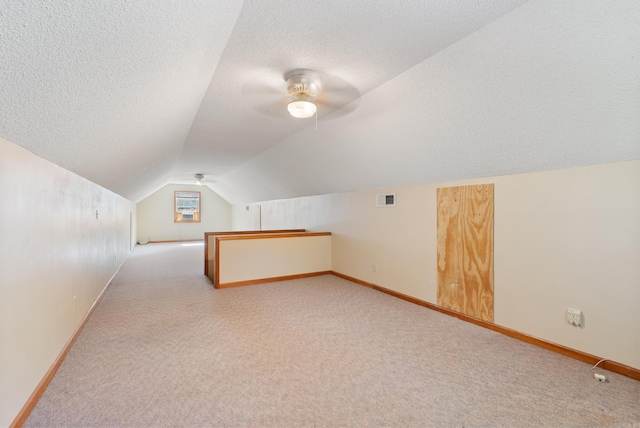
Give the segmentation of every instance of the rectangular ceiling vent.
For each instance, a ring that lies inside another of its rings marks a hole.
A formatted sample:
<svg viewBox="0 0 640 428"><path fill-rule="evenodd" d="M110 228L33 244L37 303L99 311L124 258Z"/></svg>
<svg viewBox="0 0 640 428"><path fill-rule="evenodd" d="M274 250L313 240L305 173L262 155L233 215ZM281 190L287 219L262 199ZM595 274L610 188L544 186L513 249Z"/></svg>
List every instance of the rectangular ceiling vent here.
<svg viewBox="0 0 640 428"><path fill-rule="evenodd" d="M395 194L380 194L376 195L376 206L378 207L395 206Z"/></svg>

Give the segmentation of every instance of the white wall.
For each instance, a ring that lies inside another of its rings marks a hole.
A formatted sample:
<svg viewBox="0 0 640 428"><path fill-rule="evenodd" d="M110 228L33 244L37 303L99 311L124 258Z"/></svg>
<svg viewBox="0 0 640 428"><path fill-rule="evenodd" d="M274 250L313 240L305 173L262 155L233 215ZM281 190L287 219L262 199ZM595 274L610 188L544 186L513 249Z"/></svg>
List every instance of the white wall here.
<svg viewBox="0 0 640 428"><path fill-rule="evenodd" d="M219 240L219 275L220 285L227 283L294 275L330 271L332 262L331 253L331 236L313 236L227 240Z"/></svg>
<svg viewBox="0 0 640 428"><path fill-rule="evenodd" d="M67 342L92 304L130 252L136 236L130 236L130 215L135 221L135 207L133 203L115 194L0 138L0 294L0 426L8 426L14 419ZM96 210L100 211L100 218L96 220Z"/></svg>
<svg viewBox="0 0 640 428"><path fill-rule="evenodd" d="M223 231L231 230L231 205L206 186L171 184L163 187L137 204L137 235L139 240L162 241L197 239L204 239L204 232ZM174 191L194 191L201 192L201 212L202 218L201 222L184 222L174 223Z"/></svg>
<svg viewBox="0 0 640 428"><path fill-rule="evenodd" d="M261 209L260 205L254 204L248 205L231 205L232 230L236 231L249 230L261 230Z"/></svg>
<svg viewBox="0 0 640 428"><path fill-rule="evenodd" d="M458 185L495 182L495 323L509 328L576 349L640 368L640 231L640 160L570 169L439 183L261 202L263 228L304 227L312 231L332 231L332 270L437 304L437 271L436 188ZM585 320L583 329L568 325L564 319L567 307L583 309ZM388 192L396 193L397 207L375 208L375 194ZM242 210L234 211L234 215L242 215Z"/></svg>

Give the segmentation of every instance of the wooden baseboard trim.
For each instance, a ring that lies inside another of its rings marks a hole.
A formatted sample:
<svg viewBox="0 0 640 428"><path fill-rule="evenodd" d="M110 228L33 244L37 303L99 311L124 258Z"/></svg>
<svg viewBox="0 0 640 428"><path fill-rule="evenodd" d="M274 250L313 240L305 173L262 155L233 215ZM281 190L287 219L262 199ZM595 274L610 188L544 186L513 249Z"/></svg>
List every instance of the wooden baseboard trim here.
<svg viewBox="0 0 640 428"><path fill-rule="evenodd" d="M201 242L204 240L202 239L186 239L182 240L153 240L147 241L147 244L158 243L167 243L186 242ZM140 244L138 241L138 245L146 245L144 244Z"/></svg>
<svg viewBox="0 0 640 428"><path fill-rule="evenodd" d="M491 330L505 335L540 347L589 364L595 364L603 358L596 356L542 339L527 334L476 318L465 315L419 299L343 274L333 271L332 274L344 279L407 301L427 308ZM614 361L606 360L598 366L604 369L629 377L636 380L640 380L640 370Z"/></svg>
<svg viewBox="0 0 640 428"><path fill-rule="evenodd" d="M216 288L220 289L225 288L266 283L272 282L289 280L332 274L332 271L322 271L310 273L283 276L251 280L232 282L219 284Z"/></svg>
<svg viewBox="0 0 640 428"><path fill-rule="evenodd" d="M109 280L94 302L80 322L78 326L50 368L46 373L12 423L9 428L18 428L22 427L35 407L75 342L101 300L111 285L113 280L121 268L128 257L126 257Z"/></svg>
<svg viewBox="0 0 640 428"><path fill-rule="evenodd" d="M375 286L374 284L361 280L357 278L346 275L335 271L331 271L332 275L337 276L341 278L364 286L370 288L374 288Z"/></svg>

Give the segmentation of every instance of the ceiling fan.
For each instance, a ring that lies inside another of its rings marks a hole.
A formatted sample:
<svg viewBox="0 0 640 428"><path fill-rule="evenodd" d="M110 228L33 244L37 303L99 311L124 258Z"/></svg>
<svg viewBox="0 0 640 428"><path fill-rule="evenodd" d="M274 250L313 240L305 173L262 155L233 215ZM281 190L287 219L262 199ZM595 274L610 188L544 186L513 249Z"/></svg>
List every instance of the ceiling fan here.
<svg viewBox="0 0 640 428"><path fill-rule="evenodd" d="M279 79L271 73L258 81L254 81L246 85L243 89L243 93L250 98L256 110L272 116L281 117L284 111L296 118L310 118L319 113L323 116L339 109L342 116L357 108L355 101L359 99L360 95L359 91L352 85L340 78L308 69L293 69L281 75ZM282 83L282 77L287 85L284 89ZM349 104L348 110L343 108ZM286 104L286 110L282 107Z"/></svg>
<svg viewBox="0 0 640 428"><path fill-rule="evenodd" d="M318 74L310 70L294 70L284 75L287 85L287 91L292 98L287 105L287 109L291 116L298 118L308 118L317 113L316 101L321 89L321 80Z"/></svg>
<svg viewBox="0 0 640 428"><path fill-rule="evenodd" d="M209 183L215 183L215 181L213 180L209 180L205 179L205 175L201 173L196 173L195 175L194 173L195 184L198 185L204 185L208 182Z"/></svg>

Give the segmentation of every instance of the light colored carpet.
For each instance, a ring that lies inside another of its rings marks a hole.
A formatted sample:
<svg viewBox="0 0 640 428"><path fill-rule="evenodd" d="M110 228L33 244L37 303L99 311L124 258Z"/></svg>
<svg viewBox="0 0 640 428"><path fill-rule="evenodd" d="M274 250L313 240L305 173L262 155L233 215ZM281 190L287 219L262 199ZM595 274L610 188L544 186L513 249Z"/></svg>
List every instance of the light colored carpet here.
<svg viewBox="0 0 640 428"><path fill-rule="evenodd" d="M601 385L591 378L590 366L329 275L320 277L219 290L214 289L203 274L203 247L198 245L152 244L135 248L29 418L25 426L265 426L269 427L316 426L556 426L640 426L640 382L602 370L611 381Z"/></svg>

